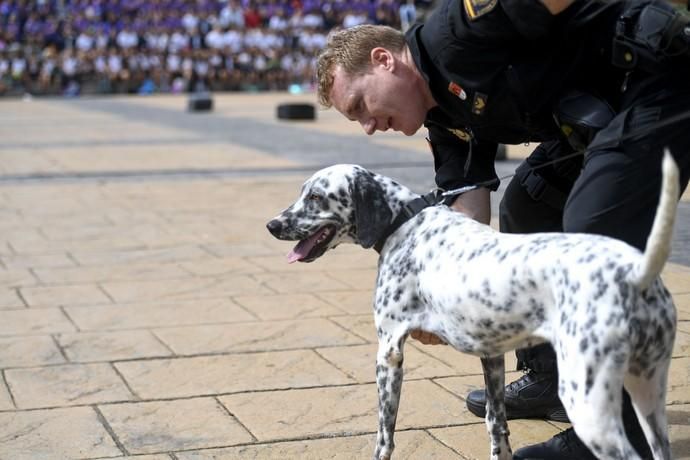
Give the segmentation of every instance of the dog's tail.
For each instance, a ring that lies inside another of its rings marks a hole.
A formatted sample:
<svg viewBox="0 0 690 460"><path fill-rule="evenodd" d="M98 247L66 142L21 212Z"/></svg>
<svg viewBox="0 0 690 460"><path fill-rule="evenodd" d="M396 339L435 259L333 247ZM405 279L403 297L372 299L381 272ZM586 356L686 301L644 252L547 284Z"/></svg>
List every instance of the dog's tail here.
<svg viewBox="0 0 690 460"><path fill-rule="evenodd" d="M636 268L633 275L636 283L642 290L646 289L661 272L670 254L673 229L680 190L678 166L669 151L665 148L662 164L662 184L660 198L651 231L647 240L642 260Z"/></svg>

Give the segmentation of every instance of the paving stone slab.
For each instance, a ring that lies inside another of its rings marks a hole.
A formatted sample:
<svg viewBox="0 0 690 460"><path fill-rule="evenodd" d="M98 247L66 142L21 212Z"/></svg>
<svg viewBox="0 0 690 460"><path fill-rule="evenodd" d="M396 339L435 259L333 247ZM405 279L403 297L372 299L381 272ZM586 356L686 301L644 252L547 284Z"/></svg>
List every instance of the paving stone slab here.
<svg viewBox="0 0 690 460"><path fill-rule="evenodd" d="M303 274L283 273L261 273L254 276L261 284L269 287L278 293L285 293L290 294L311 293L323 291L346 290L351 287L320 272L314 272L305 277Z"/></svg>
<svg viewBox="0 0 690 460"><path fill-rule="evenodd" d="M252 295L238 296L233 297L234 301L259 319L268 321L273 320L299 319L317 317L325 317L333 315L343 315L344 311L332 305L313 294L282 294L278 295L268 295L256 296Z"/></svg>
<svg viewBox="0 0 690 460"><path fill-rule="evenodd" d="M447 345L425 345L420 342L411 339L408 343L412 346L450 366L455 369L456 375L462 375L483 374L480 359L479 357L461 352ZM505 353L505 370L509 372L515 370L517 362L515 354L513 351Z"/></svg>
<svg viewBox="0 0 690 460"><path fill-rule="evenodd" d="M75 327L59 308L46 308L44 309L34 309L12 310L0 311L0 336L19 335L35 335L75 331Z"/></svg>
<svg viewBox="0 0 690 460"><path fill-rule="evenodd" d="M0 310L6 310L21 309L26 308L26 304L22 301L18 294L18 288L11 288L5 287L0 289Z"/></svg>
<svg viewBox="0 0 690 460"><path fill-rule="evenodd" d="M49 336L30 336L28 337L6 337L0 338L0 368L25 367L38 366L63 363L66 361L57 346L54 340Z"/></svg>
<svg viewBox="0 0 690 460"><path fill-rule="evenodd" d="M14 268L10 269L0 269L0 287L7 288L12 288L37 285L38 281L34 275L28 270L20 268Z"/></svg>
<svg viewBox="0 0 690 460"><path fill-rule="evenodd" d="M377 392L375 384L346 386L232 395L219 397L220 401L261 441L363 432L375 432L377 425ZM477 422L477 418L466 410L461 400L428 380L406 382L403 387L397 429L426 427ZM268 408L257 412L257 407Z"/></svg>
<svg viewBox="0 0 690 460"><path fill-rule="evenodd" d="M247 276L233 276L217 278L184 278L172 280L152 281L106 282L101 284L116 302L124 303L128 302L185 300L196 299L204 299L216 297L224 297L248 294L272 294L276 292L267 288L262 280ZM263 276L260 274L255 277Z"/></svg>
<svg viewBox="0 0 690 460"><path fill-rule="evenodd" d="M376 328L374 323L373 314L368 314L364 315L337 316L331 317L329 319L344 328L356 334L371 343L377 343Z"/></svg>
<svg viewBox="0 0 690 460"><path fill-rule="evenodd" d="M375 434L341 437L303 441L282 442L267 444L251 445L222 449L213 449L190 452L181 452L176 454L179 460L274 460L278 459L291 460L348 460L370 458L373 452L375 441ZM396 445L394 455L396 459L411 460L427 459L432 460L445 460L458 458L457 454L423 431L412 430L397 432L395 438Z"/></svg>
<svg viewBox="0 0 690 460"><path fill-rule="evenodd" d="M203 259L198 259L190 261L179 261L178 265L192 276L207 277L223 277L244 274L260 273L266 270L253 264L245 258L239 257L229 257L217 258L209 256Z"/></svg>
<svg viewBox="0 0 690 460"><path fill-rule="evenodd" d="M352 377L359 383L371 383L376 381L375 373L376 363L377 345L373 344L360 345L317 349L317 352L334 365ZM406 346L404 357L404 380L412 380L455 375L455 369L427 355L412 347Z"/></svg>
<svg viewBox="0 0 690 460"><path fill-rule="evenodd" d="M144 249L125 251L92 252L82 251L73 251L70 256L82 266L124 264L130 264L177 263L182 261L209 258L212 254L198 246L190 245L168 247L151 249ZM132 219L131 213L128 213L129 218Z"/></svg>
<svg viewBox="0 0 690 460"><path fill-rule="evenodd" d="M4 380L0 375L0 411L14 410L15 408L10 395L6 386Z"/></svg>
<svg viewBox="0 0 690 460"><path fill-rule="evenodd" d="M360 269L342 270L335 270L329 269L324 271L326 274L334 279L346 284L350 289L370 289L373 300L373 295L376 282L377 270L374 268L365 269L361 268Z"/></svg>
<svg viewBox="0 0 690 460"><path fill-rule="evenodd" d="M142 398L171 398L247 391L252 392L264 390L347 384L353 380L312 351L283 351L277 352L167 359L160 359L115 363L116 367L124 377L132 389Z"/></svg>
<svg viewBox="0 0 690 460"><path fill-rule="evenodd" d="M139 455L133 456L117 457L117 460L171 460L174 458L167 454L153 454L151 455Z"/></svg>
<svg viewBox="0 0 690 460"><path fill-rule="evenodd" d="M155 330L156 334L177 354L184 355L227 352L240 352L267 351L358 344L363 343L362 339L325 319L315 318L301 320L250 322L238 324L214 325L193 327L171 328Z"/></svg>
<svg viewBox="0 0 690 460"><path fill-rule="evenodd" d="M485 423L481 423L456 427L428 430L432 435L446 445L461 453L467 460L484 460L490 457L490 443ZM514 451L525 446L545 441L557 434L560 430L546 422L537 420L509 420L508 425L510 432L511 446Z"/></svg>
<svg viewBox="0 0 690 460"><path fill-rule="evenodd" d="M686 294L677 294L673 295L674 302L678 311L679 319L690 320L690 293Z"/></svg>
<svg viewBox="0 0 690 460"><path fill-rule="evenodd" d="M0 458L11 460L60 459L69 459L120 456L122 453L100 422L95 411L89 407L58 409L0 413Z"/></svg>
<svg viewBox="0 0 690 460"><path fill-rule="evenodd" d="M24 254L20 256L12 255L0 256L0 263L9 269L45 268L54 267L75 267L75 261L63 253L45 254L37 254L32 255Z"/></svg>
<svg viewBox="0 0 690 460"><path fill-rule="evenodd" d="M319 298L323 299L338 308L350 314L357 315L370 315L373 319L373 301L374 295L373 290L359 290L361 287L357 290L340 291L330 292L320 292L316 294Z"/></svg>
<svg viewBox="0 0 690 460"><path fill-rule="evenodd" d="M483 376L484 375L479 374L473 375L458 377L451 377L434 379L434 382L444 388L448 391L465 400L468 393L472 391L485 388ZM505 376L506 383L514 381L522 375L522 373L516 372L508 372Z"/></svg>
<svg viewBox="0 0 690 460"><path fill-rule="evenodd" d="M677 460L686 460L690 459L690 405L681 405L667 406L667 415L669 426L669 436L671 444L672 457Z"/></svg>
<svg viewBox="0 0 690 460"><path fill-rule="evenodd" d="M209 252L219 257L232 256L247 257L268 254L273 254L274 252L269 245L274 243L262 240L258 242L239 242L235 243L225 242L209 242L201 246ZM271 258L275 265L275 260L272 256ZM257 261L250 259L254 264ZM257 263L257 265L262 266L262 265Z"/></svg>
<svg viewBox="0 0 690 460"><path fill-rule="evenodd" d="M686 272L667 271L662 273L662 278L667 289L675 296L678 294L686 294L690 293L690 273Z"/></svg>
<svg viewBox="0 0 690 460"><path fill-rule="evenodd" d="M79 405L117 401L126 401L134 398L121 379L109 364L87 364L85 365L59 365L39 368L11 369L5 371L5 377L14 397L18 408L24 409Z"/></svg>
<svg viewBox="0 0 690 460"><path fill-rule="evenodd" d="M83 285L73 285L45 286L21 288L20 293L30 307L58 307L64 305L83 305L112 304L111 300L96 284L87 284Z"/></svg>
<svg viewBox="0 0 690 460"><path fill-rule="evenodd" d="M673 357L676 358L690 356L690 322L685 322L685 324L679 322L678 332L677 330L674 346L673 353ZM687 330L689 332L684 332Z"/></svg>
<svg viewBox="0 0 690 460"><path fill-rule="evenodd" d="M183 270L175 263L162 263L158 264L142 263L131 263L100 266L74 267L45 269L36 269L35 273L40 280L47 284L70 284L106 282L110 284L119 281L154 281L184 278L188 273Z"/></svg>
<svg viewBox="0 0 690 460"><path fill-rule="evenodd" d="M675 358L671 360L671 364L669 372L669 377L667 393L667 404L686 404L690 403L690 357L683 357L681 358Z"/></svg>
<svg viewBox="0 0 690 460"><path fill-rule="evenodd" d="M143 245L140 241L124 236L118 236L109 238L93 239L82 241L65 241L59 242L41 241L12 241L9 243L14 251L18 254L36 255L55 254L62 254L76 250L91 251L104 251L141 249ZM73 282L86 281L93 281L84 275L85 280L73 275L76 280ZM50 270L42 271L44 276L50 277ZM24 285L33 285L28 282ZM76 273L84 273L80 271Z"/></svg>
<svg viewBox="0 0 690 460"><path fill-rule="evenodd" d="M355 245L349 246L341 246L334 250L328 252L327 256L320 259L314 263L288 264L285 256L295 244L294 242L277 241L276 246L277 252L270 255L256 257L252 257L248 260L270 271L290 272L315 270L317 271L375 269L377 265L378 255L375 251L367 251ZM268 222L270 216L266 216L266 222Z"/></svg>
<svg viewBox="0 0 690 460"><path fill-rule="evenodd" d="M140 330L129 331L57 334L56 338L71 362L83 363L93 361L112 361L143 358L166 357L172 355L171 351L160 342L150 331Z"/></svg>
<svg viewBox="0 0 690 460"><path fill-rule="evenodd" d="M216 447L252 442L254 438L213 398L196 398L182 400L104 405L98 406L115 434L129 453L138 454Z"/></svg>
<svg viewBox="0 0 690 460"><path fill-rule="evenodd" d="M172 327L184 325L189 325L251 321L254 317L228 299L222 298L202 299L196 301L183 300L173 303L169 301L163 302L134 303L125 305L82 307L66 307L65 310L82 331L97 331L161 327Z"/></svg>

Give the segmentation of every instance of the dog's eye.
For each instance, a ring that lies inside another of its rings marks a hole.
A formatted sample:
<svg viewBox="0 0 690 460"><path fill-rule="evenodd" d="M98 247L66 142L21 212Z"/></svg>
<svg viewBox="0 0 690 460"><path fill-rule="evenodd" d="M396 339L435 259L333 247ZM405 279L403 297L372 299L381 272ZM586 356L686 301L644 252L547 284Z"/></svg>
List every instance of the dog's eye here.
<svg viewBox="0 0 690 460"><path fill-rule="evenodd" d="M321 200L321 196L315 193L310 193L308 196L308 200L313 201L319 201Z"/></svg>

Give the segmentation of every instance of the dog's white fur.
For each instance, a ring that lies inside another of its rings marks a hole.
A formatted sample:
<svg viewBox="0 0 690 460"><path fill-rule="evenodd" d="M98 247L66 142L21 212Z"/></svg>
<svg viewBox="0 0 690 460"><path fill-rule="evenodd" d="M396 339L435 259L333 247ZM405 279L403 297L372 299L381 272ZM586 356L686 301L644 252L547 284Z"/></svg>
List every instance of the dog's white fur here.
<svg viewBox="0 0 690 460"><path fill-rule="evenodd" d="M458 350L482 357L487 393L486 422L491 441L491 460L512 459L503 399L504 377L503 352L549 340L558 354L559 395L579 437L600 459L639 459L624 432L621 414L623 385L628 390L655 459L670 459L665 407L667 376L675 334L676 314L671 297L658 276L668 256L679 191L678 170L669 152L663 159L663 185L659 206L644 254L620 241L596 235L548 233L522 235L502 234L442 205L426 208L391 234L381 250L374 305L379 347L376 372L379 395L379 427L374 459L390 459L402 379L403 345L410 331L418 329L433 333ZM270 231L279 239L302 240L293 258L310 262L343 241L370 247L383 236L388 225L416 195L392 180L353 165L337 165L317 172L305 183L299 200L267 224Z"/></svg>

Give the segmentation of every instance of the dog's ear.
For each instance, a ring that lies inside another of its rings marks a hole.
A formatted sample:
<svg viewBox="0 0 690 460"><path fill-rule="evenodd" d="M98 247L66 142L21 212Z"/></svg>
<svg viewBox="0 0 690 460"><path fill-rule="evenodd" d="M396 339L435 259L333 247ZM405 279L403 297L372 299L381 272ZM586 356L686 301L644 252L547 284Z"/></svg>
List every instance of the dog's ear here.
<svg viewBox="0 0 690 460"><path fill-rule="evenodd" d="M357 239L360 245L365 248L369 248L373 246L383 234L386 228L390 223L392 219L392 211L387 202L384 191L380 184L375 180L371 172L367 171L363 171L355 176L353 186L353 201L357 232Z"/></svg>

